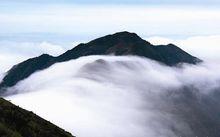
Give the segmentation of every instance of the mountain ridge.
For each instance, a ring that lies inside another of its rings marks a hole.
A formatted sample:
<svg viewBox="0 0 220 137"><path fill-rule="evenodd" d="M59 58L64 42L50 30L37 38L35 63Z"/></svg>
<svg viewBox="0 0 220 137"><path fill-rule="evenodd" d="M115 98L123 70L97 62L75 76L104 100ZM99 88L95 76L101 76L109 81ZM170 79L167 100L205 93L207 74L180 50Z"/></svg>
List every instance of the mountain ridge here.
<svg viewBox="0 0 220 137"><path fill-rule="evenodd" d="M158 45L156 46L144 40L135 33L131 33L126 31L120 32L113 34L108 35L98 38L87 43L82 43L75 47L56 57L47 54L43 54L37 57L29 59L14 66L8 72L5 76L0 84L0 96L6 88L14 86L18 82L28 77L35 72L45 69L56 63L67 61L72 59L76 59L80 57L94 55L110 55L121 56L132 55L144 57L154 60L169 66L174 66L180 63L198 64L201 60L189 54L178 47L172 44L164 45Z"/></svg>

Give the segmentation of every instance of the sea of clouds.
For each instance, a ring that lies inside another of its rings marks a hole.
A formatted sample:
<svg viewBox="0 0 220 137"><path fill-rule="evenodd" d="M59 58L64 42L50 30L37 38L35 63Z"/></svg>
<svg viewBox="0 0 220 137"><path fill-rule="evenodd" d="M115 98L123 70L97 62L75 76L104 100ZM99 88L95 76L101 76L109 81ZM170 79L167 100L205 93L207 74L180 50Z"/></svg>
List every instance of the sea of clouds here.
<svg viewBox="0 0 220 137"><path fill-rule="evenodd" d="M86 137L90 136L97 137L147 137L170 137L183 136L210 135L214 134L214 131L204 126L204 123L208 121L219 124L219 119L211 119L210 115L213 117L220 112L216 107L220 104L215 93L219 91L220 75L218 72L220 68L218 43L220 44L217 35L215 40L213 37L193 38L175 41L182 49L204 60L203 64L195 65L183 64L182 67L169 67L149 59L131 56L122 57L106 56L92 56L84 57L66 62L56 64L45 70L37 72L10 89L9 92L17 94L5 98L24 108L30 110L70 132L74 135L81 137ZM11 57L22 56L22 54L14 53L8 48L3 55L11 54ZM39 54L43 52L49 53L49 50L43 46L34 54ZM63 52L62 47L50 45L57 49L52 53L58 54ZM3 58L6 63L1 63L1 67L7 66L7 58ZM210 103L206 100L216 103L214 107L208 107ZM23 57L19 61L33 55L29 54ZM151 42L155 43L155 38L151 38ZM164 39L158 38L162 43ZM27 53L33 52L31 48ZM207 51L213 51L209 55ZM205 43L200 41L206 39Z"/></svg>

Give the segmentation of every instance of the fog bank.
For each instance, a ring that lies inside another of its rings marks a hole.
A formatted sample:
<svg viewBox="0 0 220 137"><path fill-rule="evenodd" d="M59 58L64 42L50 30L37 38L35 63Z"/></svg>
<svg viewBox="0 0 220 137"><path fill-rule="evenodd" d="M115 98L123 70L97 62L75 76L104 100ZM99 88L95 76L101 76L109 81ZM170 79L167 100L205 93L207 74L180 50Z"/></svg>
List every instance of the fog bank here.
<svg viewBox="0 0 220 137"><path fill-rule="evenodd" d="M179 68L175 67L168 67L151 60L145 59L138 57L123 57L101 56L89 56L54 65L48 69L35 73L23 81L19 82L16 86L9 90L9 92L15 92L20 94L6 98L16 104L22 107L33 111L48 120L69 131L75 135L81 137L86 137L90 136L99 137L134 137L132 136L144 137L148 136L155 137L167 137L203 135L212 135L215 133L211 129L203 126L206 120L211 121L209 126L213 126L218 120L212 121L209 116L213 113L218 113L219 109L214 108L206 111L208 103L204 100L215 100L214 103L220 103L215 98L218 94L214 96L219 90L220 74L218 72L220 65L215 63L207 62L196 66L186 64ZM191 122L196 122L193 126ZM202 121L197 124L196 121Z"/></svg>

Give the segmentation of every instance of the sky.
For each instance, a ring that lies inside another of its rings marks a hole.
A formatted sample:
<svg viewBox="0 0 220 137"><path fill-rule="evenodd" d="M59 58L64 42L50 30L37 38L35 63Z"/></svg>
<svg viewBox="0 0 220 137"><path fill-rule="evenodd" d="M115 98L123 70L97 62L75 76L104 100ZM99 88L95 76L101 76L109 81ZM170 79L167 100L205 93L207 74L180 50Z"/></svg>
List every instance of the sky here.
<svg viewBox="0 0 220 137"><path fill-rule="evenodd" d="M109 1L97 0L64 0L60 1L50 0L46 1L40 0L9 0L11 1L2 0L0 4L0 41L7 41L38 42L46 41L65 44L73 42L86 42L95 38L108 34L121 31L128 31L135 32L143 37L147 37L158 36L170 38L186 38L194 36L202 36L219 35L220 31L219 27L220 21L220 12L219 8L220 2L216 0L166 0L113 0Z"/></svg>
<svg viewBox="0 0 220 137"><path fill-rule="evenodd" d="M219 46L220 30L219 23L220 25L220 1L216 0L134 0L113 0L109 1L97 0L39 0L0 0L0 46L1 52L0 59L1 63L6 62L8 64L3 66L0 71L5 71L15 64L31 57L37 56L43 53L51 54L55 56L60 54L67 50L72 48L82 42L84 43L102 36L122 31L128 31L137 33L138 35L154 44L162 44L173 43L194 55L204 58L203 53L207 54L220 52ZM201 50L209 52L200 52ZM195 45L199 46L199 50ZM56 48L58 52L54 52ZM10 57L10 61L6 60ZM15 50L20 52L14 52ZM216 58L214 55L212 58Z"/></svg>
<svg viewBox="0 0 220 137"><path fill-rule="evenodd" d="M83 4L160 4L177 4L175 5L184 4L201 4L199 5L207 4L212 5L216 4L220 4L219 0L112 0L108 1L104 0L46 0L48 1L40 0L9 0L11 1L6 0L2 0L3 3L40 3L48 4L55 3L60 3Z"/></svg>

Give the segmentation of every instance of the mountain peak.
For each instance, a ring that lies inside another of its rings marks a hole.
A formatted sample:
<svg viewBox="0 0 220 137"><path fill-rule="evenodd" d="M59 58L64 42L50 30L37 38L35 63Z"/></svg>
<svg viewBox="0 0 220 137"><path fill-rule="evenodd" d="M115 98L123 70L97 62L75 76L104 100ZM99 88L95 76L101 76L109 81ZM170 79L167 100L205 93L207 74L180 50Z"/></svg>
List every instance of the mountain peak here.
<svg viewBox="0 0 220 137"><path fill-rule="evenodd" d="M144 40L135 33L133 33L126 31L122 31L124 32L118 32L114 34L107 35L103 37L90 41L88 44L101 44L110 43L115 44L124 42L125 43L139 42L143 42Z"/></svg>
<svg viewBox="0 0 220 137"><path fill-rule="evenodd" d="M111 36L116 37L120 39L121 38L122 39L126 39L130 38L134 40L142 40L141 36L140 38L136 33L125 31L121 31L123 32L118 32L114 34L110 35Z"/></svg>
<svg viewBox="0 0 220 137"><path fill-rule="evenodd" d="M41 70L45 69L56 63L61 62L68 61L72 59L76 59L80 57L94 55L109 55L122 56L131 55L143 57L151 59L159 62L169 66L174 66L180 63L184 63L195 64L202 61L195 57L192 56L176 46L172 44L155 46L148 42L144 40L135 33L131 33L126 31L123 31L96 39L84 44L80 44L72 49L57 57L54 57L47 54L44 54L38 57L30 59L16 65L10 70L9 70L7 74L3 79L2 83L0 83L0 90L9 87L14 86L18 82L28 77L35 72Z"/></svg>
<svg viewBox="0 0 220 137"><path fill-rule="evenodd" d="M127 31L120 31L122 32L117 32L113 34L111 34L109 35L116 36L133 36L131 35L139 37L136 33Z"/></svg>

